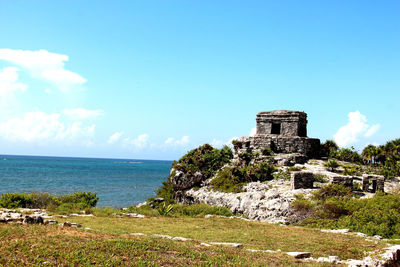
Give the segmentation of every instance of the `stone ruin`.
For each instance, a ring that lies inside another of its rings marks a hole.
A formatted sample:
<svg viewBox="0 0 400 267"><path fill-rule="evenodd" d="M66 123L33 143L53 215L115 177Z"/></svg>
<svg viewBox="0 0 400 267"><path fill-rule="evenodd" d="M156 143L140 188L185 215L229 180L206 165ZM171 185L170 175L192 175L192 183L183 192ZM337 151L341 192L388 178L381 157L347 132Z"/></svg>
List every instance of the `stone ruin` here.
<svg viewBox="0 0 400 267"><path fill-rule="evenodd" d="M293 172L291 175L292 189L312 189L315 178L314 179L314 174L311 172L297 171L299 172Z"/></svg>
<svg viewBox="0 0 400 267"><path fill-rule="evenodd" d="M374 193L377 191L384 191L384 176L380 175L375 175L365 174L363 175L362 184L362 190L366 192Z"/></svg>
<svg viewBox="0 0 400 267"><path fill-rule="evenodd" d="M319 139L307 137L307 115L305 112L284 110L274 110L276 111L259 112L256 118L257 126L255 136L250 136L242 137L234 144L235 154L239 154L245 152L261 153L265 148L269 148L275 153L291 154L294 153L309 158L319 158L320 143Z"/></svg>
<svg viewBox="0 0 400 267"><path fill-rule="evenodd" d="M339 175L332 177L331 184L339 184L343 185L347 187L353 188L353 184L354 180L362 180L362 192L375 193L378 191L384 192L384 176L380 175L363 174L362 179L357 176L347 176ZM313 172L300 171L296 171L291 174L291 179L292 189L313 189L314 185L315 177Z"/></svg>

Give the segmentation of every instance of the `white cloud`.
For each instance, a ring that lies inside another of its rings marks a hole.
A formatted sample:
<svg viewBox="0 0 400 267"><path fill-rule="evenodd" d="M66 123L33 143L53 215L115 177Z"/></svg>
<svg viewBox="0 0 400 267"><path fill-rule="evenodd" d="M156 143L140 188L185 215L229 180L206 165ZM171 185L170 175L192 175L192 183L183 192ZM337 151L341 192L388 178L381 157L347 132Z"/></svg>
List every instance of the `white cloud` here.
<svg viewBox="0 0 400 267"><path fill-rule="evenodd" d="M182 136L182 138L180 139L176 139L171 137L167 138L165 142L164 143L165 145L176 146L183 146L188 144L190 140L189 141L189 136Z"/></svg>
<svg viewBox="0 0 400 267"><path fill-rule="evenodd" d="M380 129L380 125L378 124L371 126L364 135L365 137L369 137L373 135Z"/></svg>
<svg viewBox="0 0 400 267"><path fill-rule="evenodd" d="M84 126L81 122L73 122L68 124L60 120L60 114L58 113L48 114L41 111L27 112L20 118L13 118L5 122L0 124L0 137L9 141L17 142L21 141L31 143L43 143L61 141L83 141L87 142L87 139L94 136L95 129L95 125Z"/></svg>
<svg viewBox="0 0 400 267"><path fill-rule="evenodd" d="M128 147L132 147L136 149L142 149L148 146L149 144L149 135L147 134L142 134L137 137L133 139L129 138L124 138L123 140L123 144Z"/></svg>
<svg viewBox="0 0 400 267"><path fill-rule="evenodd" d="M14 92L19 91L23 92L27 89L27 85L26 85L22 83L18 82L18 73L19 69L15 67L7 67L0 70L0 96L5 105L9 97L13 96Z"/></svg>
<svg viewBox="0 0 400 267"><path fill-rule="evenodd" d="M121 137L124 134L120 132L115 132L114 134L110 136L107 142L107 143L112 144L116 143Z"/></svg>
<svg viewBox="0 0 400 267"><path fill-rule="evenodd" d="M358 142L361 138L370 137L378 131L381 125L377 124L370 126L367 122L367 118L358 111L354 112L350 112L348 115L349 120L347 124L341 127L334 136L334 141L341 147L346 147L350 145L353 145Z"/></svg>
<svg viewBox="0 0 400 267"><path fill-rule="evenodd" d="M212 146L215 147L220 148L226 145L227 146L231 147L233 146L232 143L233 140L237 140L239 138L237 137L233 137L227 141L225 141L214 139L213 140L211 143Z"/></svg>
<svg viewBox="0 0 400 267"><path fill-rule="evenodd" d="M30 72L33 77L43 79L56 85L61 90L65 92L78 85L84 84L87 80L80 75L65 69L64 65L69 59L67 55L52 53L45 50L34 51L24 50L0 49L0 60L4 60L25 68Z"/></svg>
<svg viewBox="0 0 400 267"><path fill-rule="evenodd" d="M66 109L62 110L62 114L63 114L74 120L80 120L93 119L103 115L103 111L101 110L89 110L82 108L77 108L75 109Z"/></svg>
<svg viewBox="0 0 400 267"><path fill-rule="evenodd" d="M256 134L256 127L255 127L251 129L249 136L255 136Z"/></svg>

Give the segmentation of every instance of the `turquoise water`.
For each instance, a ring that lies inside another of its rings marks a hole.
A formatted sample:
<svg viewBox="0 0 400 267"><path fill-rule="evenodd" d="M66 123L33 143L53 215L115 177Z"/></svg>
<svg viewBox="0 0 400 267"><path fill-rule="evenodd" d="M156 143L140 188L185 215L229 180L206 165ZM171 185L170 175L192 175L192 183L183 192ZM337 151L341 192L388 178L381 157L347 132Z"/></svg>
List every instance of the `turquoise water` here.
<svg viewBox="0 0 400 267"><path fill-rule="evenodd" d="M0 193L13 192L47 192L57 194L63 194L72 193L78 191L88 191L97 192L99 199L98 206L103 206L126 207L141 202L154 195L154 190L158 188L167 178L172 161L138 160L108 159L78 158L48 157L32 156L20 156L0 155Z"/></svg>

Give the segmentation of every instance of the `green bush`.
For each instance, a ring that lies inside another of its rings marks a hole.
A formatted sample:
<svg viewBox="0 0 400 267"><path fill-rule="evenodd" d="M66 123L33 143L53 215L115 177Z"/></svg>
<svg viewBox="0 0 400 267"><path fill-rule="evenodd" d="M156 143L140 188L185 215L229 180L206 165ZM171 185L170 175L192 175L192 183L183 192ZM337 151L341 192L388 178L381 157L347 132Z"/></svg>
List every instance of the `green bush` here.
<svg viewBox="0 0 400 267"><path fill-rule="evenodd" d="M329 184L324 186L320 189L314 192L313 193L313 199L314 199L318 201L324 201L329 198L333 197L342 198L346 197L348 198L353 196L351 189L352 188L347 187L343 185L333 184Z"/></svg>
<svg viewBox="0 0 400 267"><path fill-rule="evenodd" d="M71 194L63 195L62 195L58 197L61 203L72 203L79 204L84 207L86 208L95 207L99 199L96 192L92 193L93 192L83 191L79 191L81 192L76 192Z"/></svg>
<svg viewBox="0 0 400 267"><path fill-rule="evenodd" d="M155 198L163 198L166 203L169 204L175 203L174 198L173 190L173 186L171 182L168 180L169 181L162 182L162 186L156 190L155 189L156 196L151 198L147 199L147 202L151 203Z"/></svg>
<svg viewBox="0 0 400 267"><path fill-rule="evenodd" d="M228 192L226 193L232 192L236 193L241 192L242 186L246 184L247 183L240 178L244 176L241 172L242 169L238 169L234 167L226 167L224 168L218 172L217 176L212 180L210 184L212 185L215 190L223 192Z"/></svg>
<svg viewBox="0 0 400 267"><path fill-rule="evenodd" d="M301 194L297 195L295 195L296 199L291 203L292 209L293 207L295 211L300 212L307 212L312 210L315 205L310 199L307 199Z"/></svg>
<svg viewBox="0 0 400 267"><path fill-rule="evenodd" d="M293 202L292 207L296 210L303 209L307 209L310 216L306 217L298 224L303 226L323 228L346 228L356 232L362 232L369 235L379 235L388 238L400 238L400 194L389 195L381 192L377 193L371 198L363 199L351 198L350 188L337 185L328 185L315 192L311 199L311 203L303 198L298 198Z"/></svg>
<svg viewBox="0 0 400 267"><path fill-rule="evenodd" d="M32 193L5 193L1 195L0 200L0 207L7 208L38 208L42 209L55 210L64 204L64 206L59 209L66 209L67 205L69 209L83 209L95 207L99 198L98 198L96 193L86 192L76 192L72 194L62 195L58 196L47 193L42 193L34 192Z"/></svg>
<svg viewBox="0 0 400 267"><path fill-rule="evenodd" d="M264 162L262 163L245 167L234 166L232 167L226 167L219 171L216 176L211 182L211 184L215 190L223 192L241 192L242 186L250 182L260 181L261 182L271 180L274 178L273 173L275 171L275 167L272 165Z"/></svg>
<svg viewBox="0 0 400 267"><path fill-rule="evenodd" d="M4 208L31 208L33 205L33 199L31 195L24 193L5 193L1 195L0 200L0 206Z"/></svg>
<svg viewBox="0 0 400 267"><path fill-rule="evenodd" d="M233 158L233 154L231 149L227 146L225 146L221 149L216 149L207 144L204 145L190 151L186 154L179 160L171 165L173 169L181 171L189 175L193 174L198 171L207 177L211 177L217 170L227 163Z"/></svg>

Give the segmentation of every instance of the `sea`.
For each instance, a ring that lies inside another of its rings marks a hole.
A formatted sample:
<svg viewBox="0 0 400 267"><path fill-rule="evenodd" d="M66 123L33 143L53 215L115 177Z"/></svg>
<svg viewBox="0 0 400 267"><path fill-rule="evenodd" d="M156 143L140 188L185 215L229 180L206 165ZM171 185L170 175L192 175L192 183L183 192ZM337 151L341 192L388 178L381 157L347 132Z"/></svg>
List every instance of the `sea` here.
<svg viewBox="0 0 400 267"><path fill-rule="evenodd" d="M161 186L162 182L167 180L170 171L171 161L149 160L115 159L83 158L57 157L31 156L0 155L0 193L17 192L46 192L58 195L63 194L67 194L79 191L87 191L96 192L99 198L97 205L101 207L110 206L119 208L126 207L145 201L146 199L155 195L154 191Z"/></svg>

